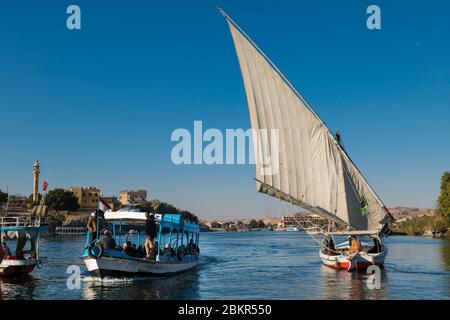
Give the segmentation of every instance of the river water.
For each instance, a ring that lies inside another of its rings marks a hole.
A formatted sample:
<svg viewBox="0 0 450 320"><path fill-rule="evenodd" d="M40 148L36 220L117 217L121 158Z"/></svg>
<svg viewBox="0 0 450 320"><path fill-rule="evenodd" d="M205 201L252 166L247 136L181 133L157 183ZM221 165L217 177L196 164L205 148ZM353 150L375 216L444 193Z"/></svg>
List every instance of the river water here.
<svg viewBox="0 0 450 320"><path fill-rule="evenodd" d="M164 278L120 279L108 279L102 282L89 276L80 258L85 240L82 236L41 239L41 255L47 259L42 269L37 269L28 277L21 279L0 279L0 299L450 299L450 241L419 237L393 236L384 240L390 251L381 274L381 289L369 289L367 285L368 274L338 271L323 266L318 256L318 245L309 236L299 232L261 232L202 233L200 238L201 256L201 265L196 269L171 277ZM80 266L82 275L79 288L68 289L67 282L69 275L66 268L70 265Z"/></svg>

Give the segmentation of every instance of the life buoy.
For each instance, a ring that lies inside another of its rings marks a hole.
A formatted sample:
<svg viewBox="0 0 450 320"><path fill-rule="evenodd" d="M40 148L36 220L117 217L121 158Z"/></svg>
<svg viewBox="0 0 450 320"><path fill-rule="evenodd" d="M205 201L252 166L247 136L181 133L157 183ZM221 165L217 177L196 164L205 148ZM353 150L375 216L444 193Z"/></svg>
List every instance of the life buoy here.
<svg viewBox="0 0 450 320"><path fill-rule="evenodd" d="M96 259L101 258L104 252L103 246L100 243L96 242L98 243L94 243L87 247L88 254L90 258ZM96 255L94 249L96 248L98 253Z"/></svg>

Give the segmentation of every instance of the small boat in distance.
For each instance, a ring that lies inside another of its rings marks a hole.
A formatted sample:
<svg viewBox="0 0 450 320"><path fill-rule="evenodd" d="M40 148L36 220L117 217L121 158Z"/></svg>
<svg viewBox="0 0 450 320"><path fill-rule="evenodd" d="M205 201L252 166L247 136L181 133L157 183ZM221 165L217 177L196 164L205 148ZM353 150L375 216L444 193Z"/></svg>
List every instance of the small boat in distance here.
<svg viewBox="0 0 450 320"><path fill-rule="evenodd" d="M39 256L39 237L42 230L48 228L45 226L41 226L41 222L39 217L23 216L6 216L0 218L0 235L1 245L4 252L4 257L0 264L0 277L19 277L24 276L32 272L35 267L41 268L42 262ZM7 244L6 240L16 241L16 248L12 250ZM30 243L30 250L24 250L28 240Z"/></svg>
<svg viewBox="0 0 450 320"><path fill-rule="evenodd" d="M277 67L257 45L220 7L219 11L227 21L234 43L240 67L248 105L251 126L253 130L253 141L256 163L256 186L258 191L307 210L322 217L338 226L337 230L344 230L341 235L351 236L348 242L334 247L333 233L328 231L320 233L311 229L307 233L312 236L325 236L318 254L326 266L351 270L364 268L370 265L383 265L388 250L381 242L381 238L388 233L390 223L393 219L389 211L361 173L342 145L339 132L334 136L314 110ZM356 236L369 236L374 242L373 249L360 244ZM319 227L315 223L310 223L310 227Z"/></svg>
<svg viewBox="0 0 450 320"><path fill-rule="evenodd" d="M312 227L308 227L304 229L305 233L309 235L318 235L323 234L323 230L319 227L314 226Z"/></svg>
<svg viewBox="0 0 450 320"><path fill-rule="evenodd" d="M116 248L104 248L99 238L100 234L97 227L97 240L89 244L91 237L89 230L87 234L86 246L82 258L89 272L94 276L102 279L106 277L165 276L176 274L196 267L199 262L199 224L185 221L180 214L156 214L155 219L158 230L155 256L149 259L144 256L142 250L146 236L144 230L147 218L144 212L134 211L124 211L120 210L115 212L109 210L104 213L104 227L111 232L116 244ZM133 250L128 250L132 246Z"/></svg>
<svg viewBox="0 0 450 320"><path fill-rule="evenodd" d="M285 231L288 232L296 232L300 231L299 228L298 228L294 226L287 226Z"/></svg>

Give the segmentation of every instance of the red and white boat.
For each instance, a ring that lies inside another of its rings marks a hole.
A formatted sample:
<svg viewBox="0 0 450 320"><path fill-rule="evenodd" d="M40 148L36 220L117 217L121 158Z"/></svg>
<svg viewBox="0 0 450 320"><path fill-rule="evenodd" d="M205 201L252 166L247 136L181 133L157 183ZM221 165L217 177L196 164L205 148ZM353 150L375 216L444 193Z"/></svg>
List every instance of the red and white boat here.
<svg viewBox="0 0 450 320"><path fill-rule="evenodd" d="M40 218L33 218L26 216L20 216L14 217L8 216L1 218L0 223L1 245L2 249L5 253L4 257L0 264L0 277L19 277L27 275L33 271L35 267L41 267L41 260L39 257L39 235L42 228L40 224ZM15 253L13 254L9 245L12 241L16 241ZM30 245L29 250L25 250L26 245L29 241Z"/></svg>
<svg viewBox="0 0 450 320"><path fill-rule="evenodd" d="M331 235L327 234L323 240L321 246L319 253L319 255L324 265L336 269L344 269L348 271L354 271L367 269L371 265L383 266L388 250L382 243L378 235L369 235L373 242L373 245L365 242L361 242L361 250L350 254L350 242L348 241L343 242L335 246L333 245L334 241ZM367 235L356 232L350 233L354 236L358 235L360 236Z"/></svg>

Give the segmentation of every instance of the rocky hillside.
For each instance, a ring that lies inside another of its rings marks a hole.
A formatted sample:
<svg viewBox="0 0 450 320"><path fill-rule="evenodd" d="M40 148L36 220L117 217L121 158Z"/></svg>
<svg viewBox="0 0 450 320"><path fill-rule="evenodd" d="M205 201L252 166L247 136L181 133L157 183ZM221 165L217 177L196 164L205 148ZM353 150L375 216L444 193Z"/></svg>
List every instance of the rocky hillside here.
<svg viewBox="0 0 450 320"><path fill-rule="evenodd" d="M389 210L396 220L402 221L423 216L430 216L434 215L435 211L434 209L425 208L421 208L399 207L393 207L395 208L390 208Z"/></svg>

